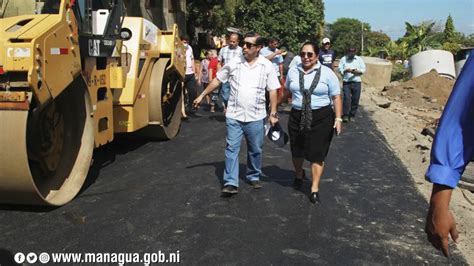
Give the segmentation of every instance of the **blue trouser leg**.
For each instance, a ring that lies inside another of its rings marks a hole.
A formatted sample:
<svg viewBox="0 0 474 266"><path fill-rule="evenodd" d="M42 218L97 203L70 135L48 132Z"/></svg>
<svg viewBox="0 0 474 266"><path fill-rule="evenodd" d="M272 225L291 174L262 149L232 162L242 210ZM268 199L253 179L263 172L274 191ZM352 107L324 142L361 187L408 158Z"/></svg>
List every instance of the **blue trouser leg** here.
<svg viewBox="0 0 474 266"><path fill-rule="evenodd" d="M228 82L226 82L221 84L220 93L224 103L225 107L227 107L227 105L230 95L230 83Z"/></svg>
<svg viewBox="0 0 474 266"><path fill-rule="evenodd" d="M351 104L351 86L350 88L351 83L348 83L344 82L343 85L343 115L344 117L348 117L350 112Z"/></svg>
<svg viewBox="0 0 474 266"><path fill-rule="evenodd" d="M354 117L355 117L356 114L358 109L361 92L361 83L359 82L353 82L355 83L351 83L351 91L352 95L351 100L351 107L350 109L349 116Z"/></svg>
<svg viewBox="0 0 474 266"><path fill-rule="evenodd" d="M262 172L261 170L262 160L262 150L264 139L264 124L262 120L245 123L243 127L247 142L247 171L246 176L247 180L252 181L259 180Z"/></svg>
<svg viewBox="0 0 474 266"><path fill-rule="evenodd" d="M238 187L239 169L239 154L241 142L244 132L242 127L241 122L230 118L226 118L227 135L226 140L227 145L225 152L225 166L223 180L224 178L224 186L229 185Z"/></svg>

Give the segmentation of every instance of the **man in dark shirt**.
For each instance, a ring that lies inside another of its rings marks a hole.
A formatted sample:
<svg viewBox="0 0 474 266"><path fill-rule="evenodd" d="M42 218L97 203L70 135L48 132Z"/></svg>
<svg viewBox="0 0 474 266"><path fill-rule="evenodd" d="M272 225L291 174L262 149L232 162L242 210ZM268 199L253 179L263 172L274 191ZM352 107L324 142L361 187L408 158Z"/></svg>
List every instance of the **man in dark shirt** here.
<svg viewBox="0 0 474 266"><path fill-rule="evenodd" d="M333 64L335 60L335 55L334 51L330 49L331 45L330 40L329 38L324 38L322 41L322 46L319 55L319 60L322 65L324 65L328 67L334 71Z"/></svg>

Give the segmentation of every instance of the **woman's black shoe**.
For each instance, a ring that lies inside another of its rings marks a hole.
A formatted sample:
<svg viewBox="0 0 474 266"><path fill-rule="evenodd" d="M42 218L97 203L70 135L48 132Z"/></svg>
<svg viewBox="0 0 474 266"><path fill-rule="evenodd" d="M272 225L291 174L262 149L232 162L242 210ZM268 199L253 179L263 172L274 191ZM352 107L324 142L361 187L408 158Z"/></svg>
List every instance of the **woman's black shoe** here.
<svg viewBox="0 0 474 266"><path fill-rule="evenodd" d="M303 169L303 174L301 178L298 178L295 176L293 184L293 187L296 189L300 189L303 183L303 179L305 178L305 172Z"/></svg>
<svg viewBox="0 0 474 266"><path fill-rule="evenodd" d="M320 201L318 192L311 192L309 196L309 198L310 202L314 204L317 203L321 203L321 201Z"/></svg>

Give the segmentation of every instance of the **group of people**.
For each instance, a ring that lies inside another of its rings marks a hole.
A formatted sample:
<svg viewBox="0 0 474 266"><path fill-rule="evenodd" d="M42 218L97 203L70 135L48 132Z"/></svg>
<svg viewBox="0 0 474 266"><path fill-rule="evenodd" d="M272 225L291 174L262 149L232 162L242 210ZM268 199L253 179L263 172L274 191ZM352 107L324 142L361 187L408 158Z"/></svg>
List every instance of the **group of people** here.
<svg viewBox="0 0 474 266"><path fill-rule="evenodd" d="M306 176L303 166L304 160L311 162L311 177L312 183L309 197L310 203L320 203L319 184L324 167L324 163L334 134L339 135L342 131L341 123L355 120L361 89L361 76L365 71L365 65L362 59L356 55L356 48L349 48L346 55L340 60L338 68L334 68L334 54L330 49L330 40L324 37L321 50L317 43L309 41L303 44L285 76L282 66L281 56L283 52L277 48L278 41L271 38L268 47L264 47L264 39L256 33L245 34L242 49L238 45L238 34L233 35L235 46L231 46L218 55L220 63L215 78L210 78L209 83L202 93L191 103L196 109L206 96L224 84L228 87L227 109L225 113L227 134L226 141L223 196L230 196L238 193L239 182L239 165L238 158L242 137L246 138L248 153L246 178L253 188L258 189L263 186L260 182L264 133L264 125L266 118L273 127L279 123L278 106L288 94L292 95L291 110L288 122L288 129L294 173L293 186L299 190ZM428 180L434 183L427 220L426 229L430 241L447 255L449 234L456 241L458 236L453 215L448 208L452 192L467 164L474 157L474 104L474 58L468 58L463 74L459 78L443 113L433 146L431 163L426 175ZM343 80L343 98L335 71L339 71ZM283 81L285 90L284 95L278 95L277 90L281 87Z"/></svg>
<svg viewBox="0 0 474 266"><path fill-rule="evenodd" d="M262 151L264 136L264 125L266 118L273 127L279 123L278 105L290 94L292 95L292 107L288 123L288 131L295 174L293 183L296 189L300 188L306 175L303 169L304 160L311 162L311 176L312 184L308 199L313 203L320 203L319 188L320 179L323 173L325 159L328 153L333 134L341 134L343 117L343 103L339 81L334 70L334 53L329 49L330 45L329 39L324 38L322 50L316 42L306 42L301 46L298 57L301 62L291 66L285 76L282 55L286 52L278 47L278 39L268 38L268 45L264 47L264 39L256 33L247 33L244 38L242 47L238 46L239 40L238 34L232 34L229 39L229 45L221 50L218 58L219 64L216 78L211 80L204 90L192 103L196 109L207 96L220 88L226 105L225 113L227 134L226 141L223 195L230 196L238 193L239 181L238 157L242 138L246 138L248 153L246 178L249 184L257 189L262 187L261 178ZM366 69L359 68L359 73L345 71L349 83ZM277 91L282 87L286 89L281 96ZM347 60L348 64L355 60L352 58Z"/></svg>
<svg viewBox="0 0 474 266"><path fill-rule="evenodd" d="M218 71L226 64L231 61L234 57L239 57L242 53L242 49L239 45L239 35L236 33L231 33L224 47L219 50L219 54L216 49L211 49L203 51L203 57L197 69L193 54L193 50L189 43L189 39L186 35L181 37L186 50L186 74L184 82L188 98L186 107L183 111L183 118L194 117L199 117L193 104L194 99L196 99L198 90L199 87L206 88L209 83L215 78ZM230 91L230 86L228 82L223 82L219 88L211 92L205 99L210 108L210 112L215 112L218 106L218 98L222 99L223 107L221 108L226 109Z"/></svg>

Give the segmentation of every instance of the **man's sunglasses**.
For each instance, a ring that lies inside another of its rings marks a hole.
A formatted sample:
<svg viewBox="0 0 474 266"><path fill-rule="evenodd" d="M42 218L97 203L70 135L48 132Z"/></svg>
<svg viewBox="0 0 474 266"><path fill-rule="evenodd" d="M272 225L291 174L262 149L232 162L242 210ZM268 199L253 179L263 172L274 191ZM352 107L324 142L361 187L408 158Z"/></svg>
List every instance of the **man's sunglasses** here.
<svg viewBox="0 0 474 266"><path fill-rule="evenodd" d="M249 49L253 46L256 46L256 44L248 42L244 42L243 46Z"/></svg>
<svg viewBox="0 0 474 266"><path fill-rule="evenodd" d="M300 57L303 58L307 56L308 58L312 58L314 55L314 53L312 52L300 52Z"/></svg>

